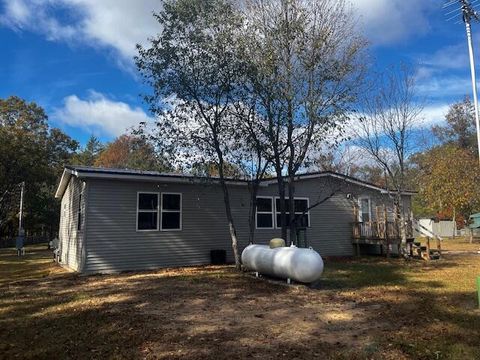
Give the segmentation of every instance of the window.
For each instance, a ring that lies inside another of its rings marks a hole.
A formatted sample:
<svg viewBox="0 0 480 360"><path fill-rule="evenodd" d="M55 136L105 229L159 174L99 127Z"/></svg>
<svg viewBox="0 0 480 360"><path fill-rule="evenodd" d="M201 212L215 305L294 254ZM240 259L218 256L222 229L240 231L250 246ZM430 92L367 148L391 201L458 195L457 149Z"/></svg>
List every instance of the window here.
<svg viewBox="0 0 480 360"><path fill-rule="evenodd" d="M162 193L161 219L161 230L181 230L182 228L181 214L182 210L182 199L181 194L173 193Z"/></svg>
<svg viewBox="0 0 480 360"><path fill-rule="evenodd" d="M273 198L269 197L256 197L256 229L273 229Z"/></svg>
<svg viewBox="0 0 480 360"><path fill-rule="evenodd" d="M158 230L158 193L138 193L137 206L137 230L141 231L150 230Z"/></svg>
<svg viewBox="0 0 480 360"><path fill-rule="evenodd" d="M296 224L297 227L309 227L310 225L309 201L309 198L294 198L294 204ZM276 214L276 225L278 229L282 226L281 222L280 199L276 198L275 206ZM287 226L289 221L289 216L290 200L285 198L285 207L287 222Z"/></svg>
<svg viewBox="0 0 480 360"><path fill-rule="evenodd" d="M359 198L359 221L362 222L370 222L371 220L371 203L369 198L367 197L362 197L364 198Z"/></svg>

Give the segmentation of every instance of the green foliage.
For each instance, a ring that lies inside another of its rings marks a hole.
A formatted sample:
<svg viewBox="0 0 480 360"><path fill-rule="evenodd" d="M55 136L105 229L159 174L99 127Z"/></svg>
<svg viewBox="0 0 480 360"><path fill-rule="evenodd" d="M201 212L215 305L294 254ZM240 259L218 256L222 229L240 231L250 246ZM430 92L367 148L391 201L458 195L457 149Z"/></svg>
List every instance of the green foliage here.
<svg viewBox="0 0 480 360"><path fill-rule="evenodd" d="M33 102L29 103L19 97L13 96L6 99L0 99L0 234L6 231L11 234L16 227L18 206L19 183L24 181L26 185L25 204L25 227L27 231L33 232L43 228L52 232L58 227L58 205L53 196L56 182L60 175L64 164L67 163L78 146L78 143L58 129L49 127L48 118L43 109Z"/></svg>
<svg viewBox="0 0 480 360"><path fill-rule="evenodd" d="M443 212L446 210L455 211L460 214L465 218L480 209L480 170L477 157L468 150L461 148L451 144L447 144L438 146L422 155L418 159L420 170L419 178L420 194L430 209L434 212Z"/></svg>
<svg viewBox="0 0 480 360"><path fill-rule="evenodd" d="M77 153L73 156L71 160L71 164L89 166L93 166L100 153L104 150L104 146L98 139L98 138L92 135L83 150Z"/></svg>
<svg viewBox="0 0 480 360"><path fill-rule="evenodd" d="M420 191L414 199L413 207L416 216L430 216L437 215L451 218L455 214L460 218L467 218L473 212L480 210L480 195L477 152L475 128L474 106L469 98L466 97L461 101L451 105L445 117L446 125L437 125L432 127L432 132L441 143L432 149L414 154L410 159L412 172L411 177L416 183Z"/></svg>
<svg viewBox="0 0 480 360"><path fill-rule="evenodd" d="M433 127L432 131L442 143L446 143L451 144L463 149L468 149L475 153L476 149L475 118L474 106L469 97L465 97L463 101L453 104L450 108L445 118L447 123L446 126L442 126L438 125Z"/></svg>

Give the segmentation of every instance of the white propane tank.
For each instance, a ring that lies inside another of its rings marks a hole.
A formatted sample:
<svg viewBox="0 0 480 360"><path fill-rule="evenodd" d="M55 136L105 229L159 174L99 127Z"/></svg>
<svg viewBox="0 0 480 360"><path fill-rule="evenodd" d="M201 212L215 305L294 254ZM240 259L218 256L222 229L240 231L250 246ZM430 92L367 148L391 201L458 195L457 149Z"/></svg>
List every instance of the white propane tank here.
<svg viewBox="0 0 480 360"><path fill-rule="evenodd" d="M324 264L320 254L312 249L298 248L296 246L286 247L280 247L271 249L268 245L249 245L243 251L241 256L243 265L248 269L259 273L276 277L295 280L304 283L311 283L317 281L322 275Z"/></svg>

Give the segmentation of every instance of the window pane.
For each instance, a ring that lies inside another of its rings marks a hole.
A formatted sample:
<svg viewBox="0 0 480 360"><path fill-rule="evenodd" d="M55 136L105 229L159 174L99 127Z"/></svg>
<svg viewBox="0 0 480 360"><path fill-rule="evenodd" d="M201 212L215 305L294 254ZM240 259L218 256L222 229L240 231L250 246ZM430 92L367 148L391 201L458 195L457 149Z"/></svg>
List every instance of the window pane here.
<svg viewBox="0 0 480 360"><path fill-rule="evenodd" d="M168 212L166 213L162 213L162 229L180 229L180 213L172 213Z"/></svg>
<svg viewBox="0 0 480 360"><path fill-rule="evenodd" d="M181 198L179 194L163 194L162 197L162 209L167 210L180 210L180 198Z"/></svg>
<svg viewBox="0 0 480 360"><path fill-rule="evenodd" d="M369 203L369 199L361 199L361 208L362 222L366 222L370 221Z"/></svg>
<svg viewBox="0 0 480 360"><path fill-rule="evenodd" d="M138 230L152 230L157 229L157 213L155 212L139 212L138 215Z"/></svg>
<svg viewBox="0 0 480 360"><path fill-rule="evenodd" d="M276 222L277 226L277 227L281 227L282 226L281 219L281 214L279 213L278 212L276 216L277 224ZM289 213L286 213L286 221L288 227L289 221Z"/></svg>
<svg viewBox="0 0 480 360"><path fill-rule="evenodd" d="M370 214L368 212L364 213L362 211L362 222L369 222L370 220Z"/></svg>
<svg viewBox="0 0 480 360"><path fill-rule="evenodd" d="M277 198L276 201L276 211L279 212L280 212L280 199ZM289 199L285 199L285 210L288 212L290 204Z"/></svg>
<svg viewBox="0 0 480 360"><path fill-rule="evenodd" d="M308 208L308 201L305 199L295 199L295 212L306 212Z"/></svg>
<svg viewBox="0 0 480 360"><path fill-rule="evenodd" d="M257 198L257 211L262 212L272 212L272 199L266 198Z"/></svg>
<svg viewBox="0 0 480 360"><path fill-rule="evenodd" d="M361 199L361 204L362 212L368 212L369 208L369 200L367 199Z"/></svg>
<svg viewBox="0 0 480 360"><path fill-rule="evenodd" d="M260 228L273 228L272 217L270 214L257 214L257 227Z"/></svg>
<svg viewBox="0 0 480 360"><path fill-rule="evenodd" d="M138 205L140 210L156 210L158 206L158 195L156 194L149 194L141 193L137 196L139 196L138 201Z"/></svg>

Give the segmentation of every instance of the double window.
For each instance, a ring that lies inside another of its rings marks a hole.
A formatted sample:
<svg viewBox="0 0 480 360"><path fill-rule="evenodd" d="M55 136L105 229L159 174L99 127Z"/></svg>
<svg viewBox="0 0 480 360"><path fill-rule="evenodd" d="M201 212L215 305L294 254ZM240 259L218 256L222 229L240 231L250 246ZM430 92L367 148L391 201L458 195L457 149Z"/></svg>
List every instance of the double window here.
<svg viewBox="0 0 480 360"><path fill-rule="evenodd" d="M259 229L273 229L275 224L276 228L280 228L282 226L281 222L280 199L275 197L275 205L272 197L257 197L256 216L256 227ZM294 204L296 223L297 227L310 227L309 198L294 198ZM290 213L289 214L290 204L289 199L285 199L285 206L287 222L289 221Z"/></svg>
<svg viewBox="0 0 480 360"><path fill-rule="evenodd" d="M309 227L310 225L309 202L309 198L294 198L294 206L296 226L299 227ZM275 206L276 214L276 225L279 229L282 225L281 220L280 199L276 198ZM287 222L287 226L289 225L290 213L290 199L285 199L285 209Z"/></svg>
<svg viewBox="0 0 480 360"><path fill-rule="evenodd" d="M177 230L181 230L182 226L181 218L182 206L182 199L181 194L173 193L162 193L160 199L158 193L151 193L144 192L138 193L137 204L137 230L141 231L154 230L158 230L160 224L160 230L164 231Z"/></svg>

